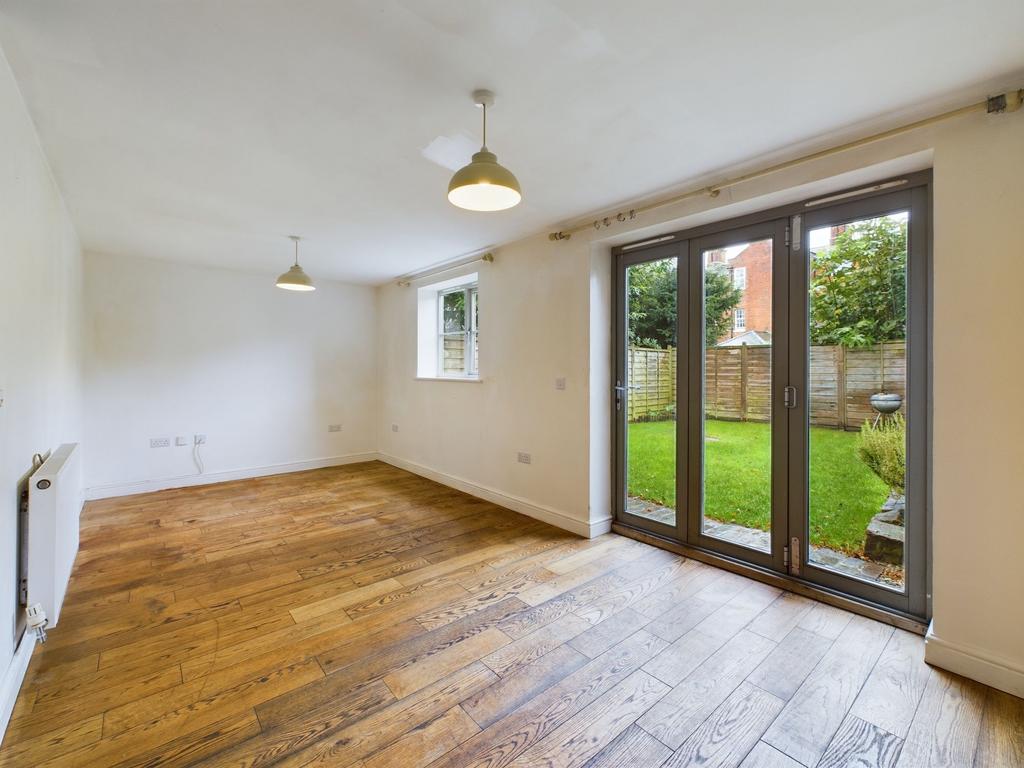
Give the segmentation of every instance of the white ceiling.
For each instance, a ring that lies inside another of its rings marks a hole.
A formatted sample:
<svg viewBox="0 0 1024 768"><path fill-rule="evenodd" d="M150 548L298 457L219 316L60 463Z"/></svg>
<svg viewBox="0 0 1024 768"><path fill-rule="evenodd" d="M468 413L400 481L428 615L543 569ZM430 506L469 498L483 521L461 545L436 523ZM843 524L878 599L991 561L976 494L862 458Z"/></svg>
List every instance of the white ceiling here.
<svg viewBox="0 0 1024 768"><path fill-rule="evenodd" d="M290 263L290 233L306 236L301 259L312 276L372 283L505 241L857 123L884 124L907 114L983 96L990 86L1021 86L1011 77L1024 71L1024 3L1019 0L806 0L802 1L506 0L0 0L0 43L17 78L86 249L277 273ZM511 211L483 214L455 210L444 197L450 171L425 157L472 148L479 139L479 114L468 97L474 87L490 87L499 97L489 120L490 146L521 180L525 202Z"/></svg>

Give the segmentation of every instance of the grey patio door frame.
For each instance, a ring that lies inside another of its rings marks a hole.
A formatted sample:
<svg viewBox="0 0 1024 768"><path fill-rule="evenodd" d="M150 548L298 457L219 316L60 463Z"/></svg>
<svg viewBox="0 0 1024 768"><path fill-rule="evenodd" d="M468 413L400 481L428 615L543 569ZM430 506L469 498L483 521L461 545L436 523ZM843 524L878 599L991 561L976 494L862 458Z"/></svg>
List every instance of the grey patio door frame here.
<svg viewBox="0 0 1024 768"><path fill-rule="evenodd" d="M614 457L615 519L628 525L670 540L681 541L685 539L687 476L687 409L678 407L678 403L687 402L687 383L688 297L687 241L670 238L671 242L637 250L619 252L615 258L613 315L614 377L612 405ZM627 274L629 266L676 257L677 337L676 393L676 465L675 469L676 513L674 526L631 514L626 509L626 489L628 438L628 340L627 333L628 323Z"/></svg>
<svg viewBox="0 0 1024 768"><path fill-rule="evenodd" d="M772 328L788 328L789 252L787 244L787 218L778 218L721 231L689 240L689 326L691 330L687 337L689 356L689 465L687 543L782 573L786 571L785 548L787 539L788 481L786 458L789 420L783 400L788 378L787 334L773 333L771 352L771 494L771 552L765 552L745 547L702 533L704 494L705 351L704 346L704 251L770 239L772 243Z"/></svg>
<svg viewBox="0 0 1024 768"><path fill-rule="evenodd" d="M792 218L793 232L800 232L799 249L792 249L790 344L791 351L789 380L797 387L796 407L790 410L790 535L798 544L793 556L802 580L913 616L924 617L929 613L928 596L928 435L929 431L928 396L930 223L929 218L929 186L921 185L845 203L808 207L807 211ZM904 546L904 588L902 592L850 577L814 564L809 557L809 453L808 438L809 416L809 314L810 233L813 229L887 215L898 211L909 211L907 248L906 413L907 432L905 541Z"/></svg>
<svg viewBox="0 0 1024 768"><path fill-rule="evenodd" d="M613 389L612 408L613 448L613 509L616 523L732 562L756 578L767 573L919 622L930 616L930 437L931 171L922 171L876 182L869 187L831 194L826 201L803 201L726 221L704 225L613 249L613 384L626 385L626 271L629 265L676 256L677 260L677 339L676 526L670 526L629 514L625 509L626 490L627 392ZM900 211L910 210L907 267L907 541L905 547L905 591L899 592L808 564L808 326L809 232L813 228ZM773 237L772 490L772 553L757 552L701 533L703 434L703 250ZM796 387L795 407L785 407L785 390Z"/></svg>

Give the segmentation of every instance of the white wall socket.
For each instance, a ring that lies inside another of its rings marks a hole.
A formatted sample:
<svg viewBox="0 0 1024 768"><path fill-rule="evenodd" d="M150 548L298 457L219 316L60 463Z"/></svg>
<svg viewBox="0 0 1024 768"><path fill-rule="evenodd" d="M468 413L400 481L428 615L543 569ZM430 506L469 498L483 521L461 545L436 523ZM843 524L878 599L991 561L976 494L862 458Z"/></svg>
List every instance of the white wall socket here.
<svg viewBox="0 0 1024 768"><path fill-rule="evenodd" d="M328 432L342 432L342 424L328 424Z"/></svg>
<svg viewBox="0 0 1024 768"><path fill-rule="evenodd" d="M555 378L555 386L556 390L566 390L566 378L562 377Z"/></svg>
<svg viewBox="0 0 1024 768"><path fill-rule="evenodd" d="M394 432L398 432L399 428L397 424L392 424L391 427L391 431Z"/></svg>
<svg viewBox="0 0 1024 768"><path fill-rule="evenodd" d="M532 464L532 459L531 454L526 452L518 452L517 457L517 462L524 464Z"/></svg>
<svg viewBox="0 0 1024 768"><path fill-rule="evenodd" d="M186 436L177 436L175 439L175 446L188 446L189 442Z"/></svg>
<svg viewBox="0 0 1024 768"><path fill-rule="evenodd" d="M170 439L166 437L159 438L150 438L150 448L170 447Z"/></svg>

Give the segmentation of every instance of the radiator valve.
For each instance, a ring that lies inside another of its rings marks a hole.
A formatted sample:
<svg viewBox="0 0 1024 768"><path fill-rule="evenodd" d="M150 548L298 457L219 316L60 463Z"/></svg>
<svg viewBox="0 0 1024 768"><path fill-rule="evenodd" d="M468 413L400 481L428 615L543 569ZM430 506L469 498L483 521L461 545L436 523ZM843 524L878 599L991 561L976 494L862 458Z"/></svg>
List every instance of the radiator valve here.
<svg viewBox="0 0 1024 768"><path fill-rule="evenodd" d="M28 627L35 632L37 640L41 643L45 643L47 639L45 628L47 622L47 618L41 604L37 603L25 608Z"/></svg>

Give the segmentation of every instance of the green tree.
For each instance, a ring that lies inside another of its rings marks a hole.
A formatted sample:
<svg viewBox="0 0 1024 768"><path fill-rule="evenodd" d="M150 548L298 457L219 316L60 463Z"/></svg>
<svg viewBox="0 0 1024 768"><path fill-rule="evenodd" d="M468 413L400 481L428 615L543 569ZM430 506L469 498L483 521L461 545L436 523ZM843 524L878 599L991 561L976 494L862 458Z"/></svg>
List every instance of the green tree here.
<svg viewBox="0 0 1024 768"><path fill-rule="evenodd" d="M813 255L812 266L810 320L811 343L817 345L841 345L847 347L864 347L887 341L904 339L906 330L906 280L907 222L891 217L883 217L850 224L835 239L831 246Z"/></svg>
<svg viewBox="0 0 1024 768"><path fill-rule="evenodd" d="M630 266L628 272L628 332L630 345L660 348L676 347L677 285L677 267L674 258ZM742 299L742 291L734 286L727 270L711 269L705 271L705 341L711 347L729 330L731 321L730 314Z"/></svg>
<svg viewBox="0 0 1024 768"><path fill-rule="evenodd" d="M676 318L677 310L676 259L664 259L635 265L628 267L628 340L630 345L658 348L676 347Z"/></svg>

